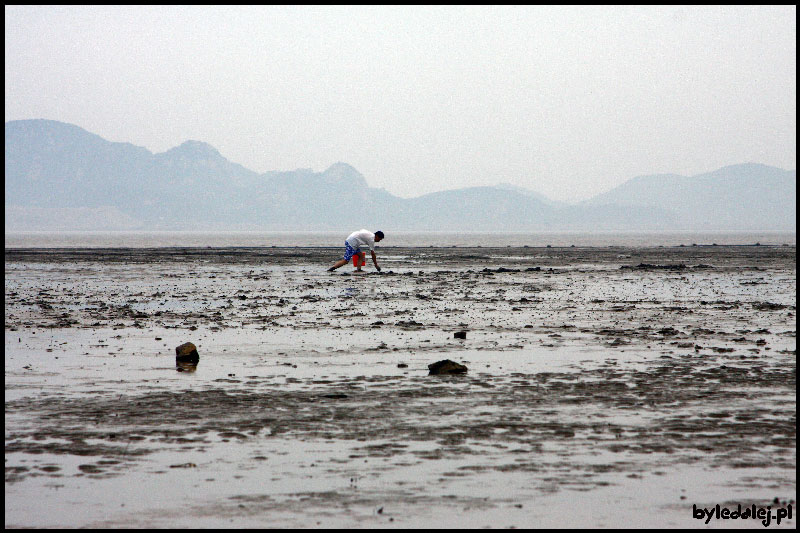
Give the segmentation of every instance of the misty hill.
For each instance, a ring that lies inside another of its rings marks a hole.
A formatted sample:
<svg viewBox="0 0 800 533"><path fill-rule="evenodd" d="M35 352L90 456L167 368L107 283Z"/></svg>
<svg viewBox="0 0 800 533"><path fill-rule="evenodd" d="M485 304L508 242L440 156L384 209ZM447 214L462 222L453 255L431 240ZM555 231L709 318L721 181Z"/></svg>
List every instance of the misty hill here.
<svg viewBox="0 0 800 533"><path fill-rule="evenodd" d="M569 205L567 202L562 202L550 199L544 195L520 186L506 183L502 183L493 187L502 190L516 193L534 198L547 205L554 207L565 207Z"/></svg>
<svg viewBox="0 0 800 533"><path fill-rule="evenodd" d="M8 121L5 130L5 196L7 229L297 229L320 229L364 224L364 214L372 212L376 220L382 209L398 199L381 190L369 188L364 177L349 165L339 162L320 174L305 170L258 174L226 159L210 145L196 141L188 141L163 153L154 154L143 148L124 143L109 142L76 126L47 120ZM102 221L111 214L119 215Z"/></svg>
<svg viewBox="0 0 800 533"><path fill-rule="evenodd" d="M762 230L766 229L791 230L796 229L796 171L789 171L765 165L751 163L725 167L716 171L691 177L668 174L643 176L632 179L610 191L585 202L586 206L636 206L666 209L678 216L677 229L703 228L709 230Z"/></svg>
<svg viewBox="0 0 800 533"><path fill-rule="evenodd" d="M363 175L346 163L337 163L320 173L307 169L256 173L224 158L212 145L192 140L159 154L131 144L110 142L77 126L48 120L7 121L5 128L5 218L7 230L159 230L351 230L357 227L381 227L388 230L507 231L726 229L795 230L795 173L758 165L739 165L698 177L656 176L638 178L580 205L564 205L517 186L474 187L433 193L409 199L398 198L384 190L370 187Z"/></svg>

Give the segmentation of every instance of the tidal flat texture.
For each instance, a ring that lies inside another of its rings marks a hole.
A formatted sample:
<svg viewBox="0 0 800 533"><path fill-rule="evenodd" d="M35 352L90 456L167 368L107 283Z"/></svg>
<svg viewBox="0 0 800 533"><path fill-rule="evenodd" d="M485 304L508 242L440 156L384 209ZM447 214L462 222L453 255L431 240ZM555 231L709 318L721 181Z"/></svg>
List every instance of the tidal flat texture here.
<svg viewBox="0 0 800 533"><path fill-rule="evenodd" d="M5 251L5 527L362 527L764 527L760 520L697 520L692 507L796 506L796 247L792 246L698 246L646 248L379 248L382 272L325 271L342 253L338 248L11 249ZM447 359L468 367L466 374L429 375L429 365ZM175 365L175 348L189 341L197 347L199 363ZM795 528L796 509L779 527Z"/></svg>

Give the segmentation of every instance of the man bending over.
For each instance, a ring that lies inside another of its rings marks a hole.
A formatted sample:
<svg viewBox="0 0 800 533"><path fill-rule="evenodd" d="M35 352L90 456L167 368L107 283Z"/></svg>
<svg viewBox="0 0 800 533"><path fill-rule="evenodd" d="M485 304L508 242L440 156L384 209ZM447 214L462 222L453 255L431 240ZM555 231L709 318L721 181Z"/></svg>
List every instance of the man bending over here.
<svg viewBox="0 0 800 533"><path fill-rule="evenodd" d="M374 249L375 243L379 242L384 238L384 234L381 230L373 233L363 229L349 235L345 242L345 252L343 258L335 263L328 271L333 271L349 262L352 258L358 272L362 271L361 267L365 265L365 252L361 252L361 246L368 246L370 250L372 260L377 270L381 270L377 262L376 255Z"/></svg>

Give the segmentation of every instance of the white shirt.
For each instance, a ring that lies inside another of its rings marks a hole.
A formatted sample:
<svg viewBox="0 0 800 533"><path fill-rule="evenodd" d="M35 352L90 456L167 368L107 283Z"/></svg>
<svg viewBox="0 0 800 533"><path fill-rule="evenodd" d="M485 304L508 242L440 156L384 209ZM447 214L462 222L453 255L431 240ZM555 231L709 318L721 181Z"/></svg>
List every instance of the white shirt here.
<svg viewBox="0 0 800 533"><path fill-rule="evenodd" d="M365 229L364 229L351 233L346 240L354 250L358 250L362 245L367 245L371 251L374 251L375 239L375 234Z"/></svg>

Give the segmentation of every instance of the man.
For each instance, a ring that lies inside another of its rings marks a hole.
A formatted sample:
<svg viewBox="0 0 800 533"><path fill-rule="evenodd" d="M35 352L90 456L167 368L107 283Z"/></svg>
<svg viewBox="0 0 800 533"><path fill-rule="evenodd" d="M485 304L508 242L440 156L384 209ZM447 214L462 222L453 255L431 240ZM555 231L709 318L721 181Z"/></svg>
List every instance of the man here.
<svg viewBox="0 0 800 533"><path fill-rule="evenodd" d="M365 265L364 257L365 253L360 251L362 246L368 246L370 250L372 260L377 270L382 271L378 264L374 250L375 243L379 242L384 238L384 234L381 230L373 233L363 229L349 235L345 242L345 252L344 257L327 270L333 271L349 262L352 258L358 272L362 271L360 267Z"/></svg>

